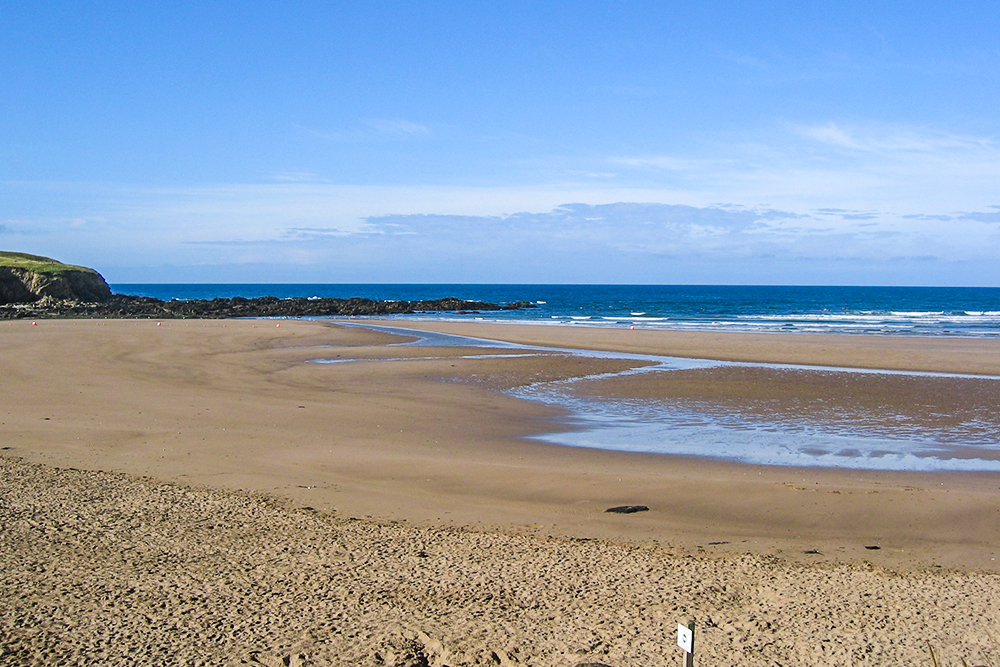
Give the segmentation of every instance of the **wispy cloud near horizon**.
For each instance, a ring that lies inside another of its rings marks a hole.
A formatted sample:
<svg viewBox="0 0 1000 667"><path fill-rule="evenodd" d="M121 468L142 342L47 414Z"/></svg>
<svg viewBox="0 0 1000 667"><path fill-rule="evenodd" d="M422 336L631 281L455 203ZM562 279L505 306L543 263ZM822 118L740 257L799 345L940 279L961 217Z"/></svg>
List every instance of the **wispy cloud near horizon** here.
<svg viewBox="0 0 1000 667"><path fill-rule="evenodd" d="M66 247L65 260L93 265L120 282L141 282L167 265L176 280L197 280L203 266L247 279L246 270L259 272L258 281L521 282L530 275L530 282L777 282L786 283L849 282L857 266L878 264L885 283L911 284L958 275L962 284L1000 284L1000 271L993 268L1000 212L996 209L940 215L913 213L898 215L828 206L804 211L734 203L699 206L651 202L565 203L511 213L463 213L473 201L496 208L517 201L521 193L450 190L424 193L423 213L392 213L392 208L414 209L414 191L290 183L269 185L121 192L94 200L89 223L81 225L61 217L3 220L0 239L18 237L21 251ZM155 247L144 246L138 241L153 234L161 240ZM542 198L564 197L571 193L547 192ZM451 200L451 213L436 207Z"/></svg>
<svg viewBox="0 0 1000 667"><path fill-rule="evenodd" d="M619 182L654 183L703 196L701 202L725 199L768 203L773 206L801 211L825 208L850 210L852 215L866 215L878 212L893 215L915 214L940 215L968 208L971 201L980 209L995 203L996 183L1000 182L1000 143L992 137L956 134L930 128L885 124L851 125L829 122L814 124L783 125L756 135L737 138L718 136L689 150L657 155L612 155L604 161L622 172Z"/></svg>
<svg viewBox="0 0 1000 667"><path fill-rule="evenodd" d="M0 191L10 203L7 218L0 218L0 238L18 238L28 252L75 250L74 263L90 262L138 279L146 267L165 262L176 267L268 265L267 273L343 281L378 280L376 266L392 273L385 280L426 282L432 274L447 282L488 281L732 282L766 280L789 283L843 281L843 267L868 265L883 283L937 282L1000 285L1000 272L992 265L1000 247L995 183L1000 182L1000 151L993 140L902 128L862 130L834 124L820 124L741 144L718 144L699 157L641 156L569 161L564 182L552 178L549 165L535 166L550 177L533 183L352 185L330 182L314 170L272 172L266 182L177 187L120 186L94 183L0 182ZM395 120L371 122L363 131L390 136L427 136L424 125Z"/></svg>
<svg viewBox="0 0 1000 667"><path fill-rule="evenodd" d="M795 132L804 137L839 148L868 152L896 153L900 152L921 153L934 153L944 151L975 152L981 151L997 156L1000 152L1000 144L990 138L956 134L927 128L907 126L888 126L848 127L832 122L821 125L806 125L794 126Z"/></svg>
<svg viewBox="0 0 1000 667"><path fill-rule="evenodd" d="M332 142L352 142L378 140L403 140L431 136L431 131L428 126L404 119L382 118L369 118L358 122L351 128L340 130L321 130L300 125L294 125L299 129L313 136Z"/></svg>
<svg viewBox="0 0 1000 667"><path fill-rule="evenodd" d="M421 136L430 134L430 130L427 126L402 119L370 119L365 121L366 125L379 133L384 135L401 136Z"/></svg>

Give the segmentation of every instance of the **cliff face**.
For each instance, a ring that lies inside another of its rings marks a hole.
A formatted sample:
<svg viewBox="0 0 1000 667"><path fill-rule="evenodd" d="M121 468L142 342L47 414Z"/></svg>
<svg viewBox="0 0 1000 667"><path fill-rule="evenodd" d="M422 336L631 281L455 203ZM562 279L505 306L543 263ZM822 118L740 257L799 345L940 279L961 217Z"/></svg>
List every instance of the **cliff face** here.
<svg viewBox="0 0 1000 667"><path fill-rule="evenodd" d="M24 254L2 252L0 256L0 304L36 302L44 298L89 302L105 301L111 297L110 287L99 273L91 269L67 265L47 258Z"/></svg>

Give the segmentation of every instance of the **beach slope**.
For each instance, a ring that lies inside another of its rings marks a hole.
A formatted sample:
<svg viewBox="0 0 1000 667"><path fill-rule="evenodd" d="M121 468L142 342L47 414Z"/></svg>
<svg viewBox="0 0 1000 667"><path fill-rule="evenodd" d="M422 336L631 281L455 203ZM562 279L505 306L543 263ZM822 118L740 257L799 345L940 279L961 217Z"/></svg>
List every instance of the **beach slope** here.
<svg viewBox="0 0 1000 667"><path fill-rule="evenodd" d="M478 664L668 664L676 617L693 613L704 625L704 651L725 664L914 664L932 641L952 657L982 661L999 633L995 558L1000 550L1000 479L994 474L919 474L745 466L705 460L560 447L525 438L561 428L559 410L497 392L522 382L620 369L632 362L553 355L510 357L504 349L400 347L401 336L319 322L234 320L226 321L15 321L0 325L0 365L3 369L0 444L3 448L4 587L18 601L7 608L4 624L5 663L98 645L110 659L118 638L128 635L157 663L161 648L208 656L208 637L231 660L250 660L249 651L322 655L329 664L424 664ZM527 342L693 356L868 365L964 372L975 359L987 373L1000 358L994 341L826 340L809 337L658 337L497 326L460 331ZM645 513L609 514L607 507L645 504Z"/></svg>

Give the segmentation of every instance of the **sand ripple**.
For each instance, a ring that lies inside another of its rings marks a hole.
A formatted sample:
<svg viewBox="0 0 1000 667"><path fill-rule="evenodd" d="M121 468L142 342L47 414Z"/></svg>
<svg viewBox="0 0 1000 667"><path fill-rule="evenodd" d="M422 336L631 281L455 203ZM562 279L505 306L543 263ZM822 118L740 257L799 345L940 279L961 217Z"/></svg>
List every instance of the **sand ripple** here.
<svg viewBox="0 0 1000 667"><path fill-rule="evenodd" d="M294 665L574 665L598 662L610 665L676 665L680 660L674 634L679 617L697 617L699 663L734 665L929 665L926 642L931 642L943 664L1000 662L1000 581L996 575L939 571L894 573L864 564L802 566L765 556L701 556L654 544L628 544L420 527L345 518L285 507L267 497L182 487L124 475L51 468L4 457L0 469L0 665L64 664L199 665L233 664Z"/></svg>

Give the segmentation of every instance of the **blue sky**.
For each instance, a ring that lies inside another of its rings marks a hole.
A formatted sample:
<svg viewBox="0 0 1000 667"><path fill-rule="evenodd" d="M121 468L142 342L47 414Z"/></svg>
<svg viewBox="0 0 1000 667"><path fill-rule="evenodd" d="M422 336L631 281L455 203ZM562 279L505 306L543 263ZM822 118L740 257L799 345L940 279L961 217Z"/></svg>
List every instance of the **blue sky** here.
<svg viewBox="0 0 1000 667"><path fill-rule="evenodd" d="M1000 285L1000 5L994 2L932 3L742 3L734 2L280 3L0 2L0 246L96 267L112 282L488 282Z"/></svg>

